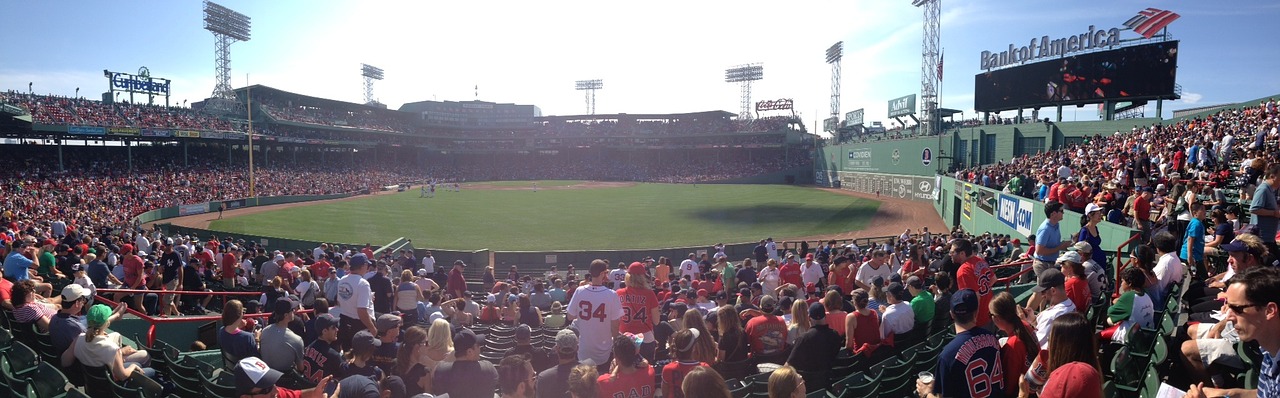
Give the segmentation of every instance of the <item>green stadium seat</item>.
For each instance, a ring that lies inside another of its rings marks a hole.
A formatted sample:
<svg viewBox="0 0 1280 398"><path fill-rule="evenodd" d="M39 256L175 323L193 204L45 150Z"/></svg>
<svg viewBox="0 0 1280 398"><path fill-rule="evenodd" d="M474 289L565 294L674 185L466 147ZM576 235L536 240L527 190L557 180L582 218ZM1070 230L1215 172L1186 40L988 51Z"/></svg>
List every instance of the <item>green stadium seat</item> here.
<svg viewBox="0 0 1280 398"><path fill-rule="evenodd" d="M153 398L151 397L145 396L142 389L134 387L127 387L121 382L117 382L114 378L108 377L113 398Z"/></svg>
<svg viewBox="0 0 1280 398"><path fill-rule="evenodd" d="M72 386L65 374L57 368L46 362L42 362L32 374L28 375L25 381L27 391L23 396L47 398L54 398L64 396Z"/></svg>
<svg viewBox="0 0 1280 398"><path fill-rule="evenodd" d="M9 366L5 373L11 373L17 377L25 377L31 372L35 370L40 361L40 358L37 353L26 345L20 342L15 342L11 348L3 354Z"/></svg>
<svg viewBox="0 0 1280 398"><path fill-rule="evenodd" d="M60 398L91 398L82 391L74 388L67 391L65 395Z"/></svg>
<svg viewBox="0 0 1280 398"><path fill-rule="evenodd" d="M113 382L108 369L105 367L96 367L82 366L82 370L85 382L85 394L95 397L109 397L114 394L110 386Z"/></svg>
<svg viewBox="0 0 1280 398"><path fill-rule="evenodd" d="M201 376L207 397L231 397L235 396L235 380L233 374L219 369L214 372L217 375L207 375L201 372Z"/></svg>
<svg viewBox="0 0 1280 398"><path fill-rule="evenodd" d="M201 370L196 363L200 362L189 358L183 357L177 361L169 362L170 371L169 378L175 383L175 395L184 398L203 398L205 393L202 385Z"/></svg>
<svg viewBox="0 0 1280 398"><path fill-rule="evenodd" d="M879 395L880 382L874 378L867 377L864 373L855 373L838 382L830 389L835 392L838 398L854 398L873 397Z"/></svg>

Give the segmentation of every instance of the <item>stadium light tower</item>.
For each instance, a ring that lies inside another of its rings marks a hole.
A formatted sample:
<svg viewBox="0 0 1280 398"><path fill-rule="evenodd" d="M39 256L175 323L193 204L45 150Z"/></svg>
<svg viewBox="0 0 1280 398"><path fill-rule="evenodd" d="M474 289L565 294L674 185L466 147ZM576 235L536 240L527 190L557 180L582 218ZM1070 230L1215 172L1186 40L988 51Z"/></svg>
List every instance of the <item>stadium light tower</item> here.
<svg viewBox="0 0 1280 398"><path fill-rule="evenodd" d="M236 103L234 92L230 84L229 52L231 44L237 41L249 41L251 24L250 17L215 3L205 0L203 4L204 8L204 29L212 32L215 38L215 63L216 79L211 104L216 108L231 110L230 104Z"/></svg>
<svg viewBox="0 0 1280 398"><path fill-rule="evenodd" d="M603 84L601 79L592 79L590 80L579 80L575 82L575 90L585 91L586 113L593 116L596 112L596 103L595 98L596 90L603 89Z"/></svg>
<svg viewBox="0 0 1280 398"><path fill-rule="evenodd" d="M367 64L362 64L362 75L364 79L364 92L365 104L374 104L373 88L374 80L383 80L384 76L384 71L380 68L375 67Z"/></svg>
<svg viewBox="0 0 1280 398"><path fill-rule="evenodd" d="M830 64L832 68L831 73L831 89L830 116L838 117L840 112L841 82L841 61L843 53L843 43L841 40L826 50L826 63Z"/></svg>
<svg viewBox="0 0 1280 398"><path fill-rule="evenodd" d="M937 113L938 105L938 89L942 66L942 60L940 50L940 0L913 0L912 5L918 7L922 7L924 15L922 48L921 81L921 90L920 97L924 107L922 114L924 127L922 133L927 135L935 133L938 129L939 118Z"/></svg>
<svg viewBox="0 0 1280 398"><path fill-rule="evenodd" d="M731 83L739 83L741 92L740 97L740 108L739 119L744 120L748 120L752 119L751 89L752 81L763 80L763 66L759 63L741 65L726 69L725 76L725 81Z"/></svg>

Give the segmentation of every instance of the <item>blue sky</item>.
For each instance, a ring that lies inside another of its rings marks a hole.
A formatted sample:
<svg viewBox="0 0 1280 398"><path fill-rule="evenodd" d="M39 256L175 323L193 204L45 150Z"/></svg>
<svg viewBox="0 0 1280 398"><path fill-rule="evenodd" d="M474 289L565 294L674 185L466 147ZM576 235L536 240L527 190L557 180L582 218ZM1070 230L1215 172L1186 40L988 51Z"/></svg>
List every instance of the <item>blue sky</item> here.
<svg viewBox="0 0 1280 398"><path fill-rule="evenodd" d="M546 115L584 113L583 93L573 90L574 80L600 78L606 87L597 94L597 113L666 113L738 109L738 86L722 82L725 67L761 61L766 77L754 85L753 100L791 98L808 124L829 112L830 67L823 60L824 50L836 41L844 40L842 113L865 107L867 121L886 120L887 100L919 91L921 12L907 1L864 0L787 2L741 1L650 1L636 4L589 1L528 2L524 1L456 2L416 1L225 1L219 3L253 17L252 40L231 46L232 85L240 88L247 81L314 96L357 102L363 101L361 62L384 68L387 78L375 85L375 97L394 108L412 100L474 100L477 84L480 100L538 105ZM1168 27L1174 39L1181 40L1178 77L1185 99L1164 104L1166 118L1173 109L1236 102L1280 93L1280 44L1272 26L1280 16L1280 3L1255 1L1178 2L1168 1L1057 2L972 0L943 0L942 43L946 56L941 106L972 112L973 84L981 50L999 51L1044 35L1060 38L1081 33L1091 24L1101 29L1117 27L1140 10L1150 7L1173 10L1183 16ZM0 41L0 89L25 90L31 81L36 92L71 96L78 86L83 97L96 97L107 88L102 69L131 73L146 65L154 76L173 79L174 102L196 101L210 95L214 82L213 37L202 28L202 5L199 1L51 2L5 0L5 38ZM1065 120L1096 120L1096 108L1065 109Z"/></svg>

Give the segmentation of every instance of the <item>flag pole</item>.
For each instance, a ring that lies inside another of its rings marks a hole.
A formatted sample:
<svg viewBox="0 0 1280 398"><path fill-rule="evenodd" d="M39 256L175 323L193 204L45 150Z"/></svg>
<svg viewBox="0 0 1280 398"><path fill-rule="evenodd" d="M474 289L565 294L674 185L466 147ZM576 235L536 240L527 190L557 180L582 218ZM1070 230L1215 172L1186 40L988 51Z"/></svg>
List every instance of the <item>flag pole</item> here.
<svg viewBox="0 0 1280 398"><path fill-rule="evenodd" d="M246 107L248 123L247 136L248 136L249 168L249 197L256 198L255 187L255 179L253 153L254 155L253 136L252 121L250 88L249 83L249 75L246 73Z"/></svg>

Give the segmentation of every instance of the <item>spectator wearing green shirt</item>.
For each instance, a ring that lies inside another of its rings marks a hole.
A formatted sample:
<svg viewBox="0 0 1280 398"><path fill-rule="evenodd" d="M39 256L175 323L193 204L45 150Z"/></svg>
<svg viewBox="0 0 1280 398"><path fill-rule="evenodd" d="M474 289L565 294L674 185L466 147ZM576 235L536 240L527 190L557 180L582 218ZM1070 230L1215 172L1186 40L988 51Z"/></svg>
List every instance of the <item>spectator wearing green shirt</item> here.
<svg viewBox="0 0 1280 398"><path fill-rule="evenodd" d="M924 288L924 281L919 277L913 275L907 279L907 287L909 292L913 297L910 302L915 318L916 324L927 324L933 320L935 312L935 305L933 297L929 290Z"/></svg>
<svg viewBox="0 0 1280 398"><path fill-rule="evenodd" d="M723 268L721 275L723 286L725 291L735 291L737 288L737 283L736 279L737 271L732 262L727 261L727 257L719 257L717 261L721 263L719 268Z"/></svg>
<svg viewBox="0 0 1280 398"><path fill-rule="evenodd" d="M56 258L54 254L55 243L52 239L43 241L38 258L38 266L37 273L48 280L50 278L59 279L64 278L56 268Z"/></svg>

